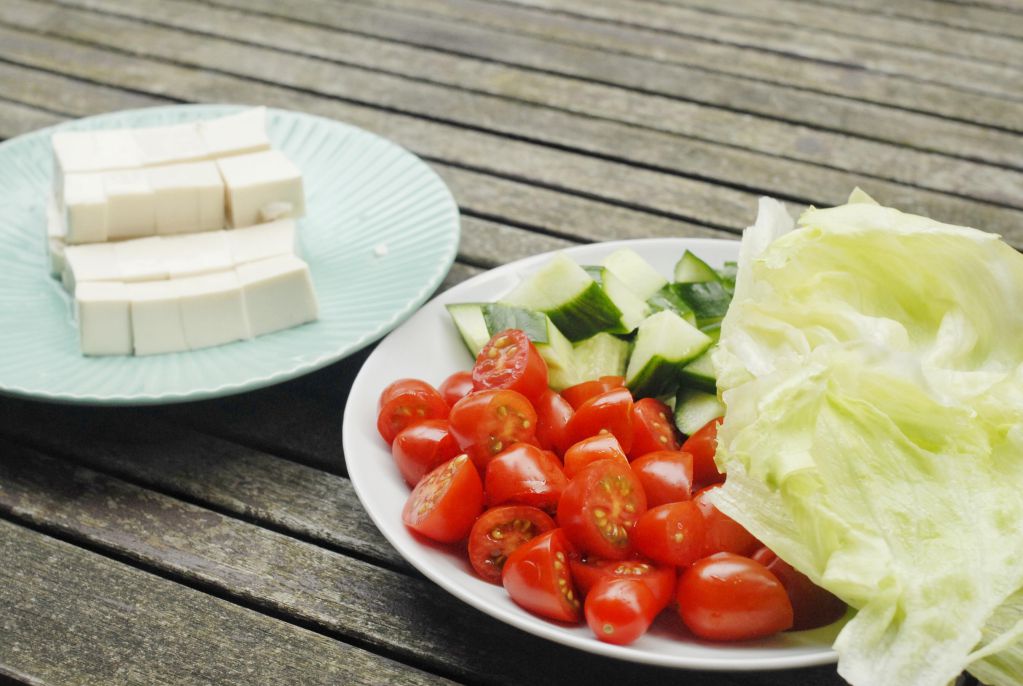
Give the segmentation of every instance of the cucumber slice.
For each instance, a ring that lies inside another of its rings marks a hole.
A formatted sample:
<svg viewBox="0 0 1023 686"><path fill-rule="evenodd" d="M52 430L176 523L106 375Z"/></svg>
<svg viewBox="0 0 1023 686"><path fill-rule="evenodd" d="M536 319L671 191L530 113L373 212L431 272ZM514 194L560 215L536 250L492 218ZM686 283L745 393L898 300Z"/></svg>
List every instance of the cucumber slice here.
<svg viewBox="0 0 1023 686"><path fill-rule="evenodd" d="M676 283L671 286L676 295L687 303L695 314L697 325L701 327L705 325L720 321L724 316L731 301L731 295L719 281L707 281L709 282L686 283Z"/></svg>
<svg viewBox="0 0 1023 686"><path fill-rule="evenodd" d="M622 313L613 303L598 283L589 276L584 269L567 257L559 254L539 270L521 283L503 299L505 303L543 312L548 315L558 329L571 341L580 341L602 331L624 333L621 320Z"/></svg>
<svg viewBox="0 0 1023 686"><path fill-rule="evenodd" d="M691 389L680 389L676 397L674 419L677 427L683 434L691 435L711 421L724 415L726 409L715 394Z"/></svg>
<svg viewBox="0 0 1023 686"><path fill-rule="evenodd" d="M585 272L598 283L601 283L603 267L598 265L583 265L582 267Z"/></svg>
<svg viewBox="0 0 1023 686"><path fill-rule="evenodd" d="M624 376L627 362L632 345L629 342L607 333L599 333L592 337L579 342L575 344L574 353L575 369L577 376L577 383L597 379L602 376Z"/></svg>
<svg viewBox="0 0 1023 686"><path fill-rule="evenodd" d="M716 393L716 373L711 358L713 352L716 346L711 346L708 350L684 366L680 372L680 382L683 387L699 389L711 393Z"/></svg>
<svg viewBox="0 0 1023 686"><path fill-rule="evenodd" d="M634 251L627 248L621 248L610 255L603 261L603 267L617 277L642 300L647 300L669 282L662 275Z"/></svg>
<svg viewBox="0 0 1023 686"><path fill-rule="evenodd" d="M669 284L660 289L649 298L647 302L653 312L657 312L663 310L673 311L688 322L694 325L696 324L696 317L688 303L677 294L672 284Z"/></svg>
<svg viewBox="0 0 1023 686"><path fill-rule="evenodd" d="M650 396L655 397L675 392L679 382L679 372L684 365L704 352L713 343L709 337L673 312L664 310L650 316L639 326L634 349L627 368L626 384L636 397Z"/></svg>
<svg viewBox="0 0 1023 686"><path fill-rule="evenodd" d="M485 303L459 303L446 305L446 307L465 345L474 359L482 348L491 338L484 314Z"/></svg>
<svg viewBox="0 0 1023 686"><path fill-rule="evenodd" d="M737 263L733 261L729 261L724 263L723 267L717 271L720 281L727 291L734 292L737 269Z"/></svg>
<svg viewBox="0 0 1023 686"><path fill-rule="evenodd" d="M601 285L607 295L621 313L621 324L626 333L631 333L651 313L651 309L644 300L640 298L613 272L604 267L601 277Z"/></svg>
<svg viewBox="0 0 1023 686"><path fill-rule="evenodd" d="M690 251L686 250L676 265L674 271L674 281L677 283L694 283L714 281L718 281L719 277L713 268L712 268Z"/></svg>
<svg viewBox="0 0 1023 686"><path fill-rule="evenodd" d="M572 344L557 328L545 314L501 303L491 303L483 306L483 314L490 337L501 331L513 328L522 330L533 343L547 364L548 372L548 384L556 390L561 390L578 382L574 359L574 350Z"/></svg>
<svg viewBox="0 0 1023 686"><path fill-rule="evenodd" d="M548 385L558 392L581 381L576 368L573 344L557 328L550 319L545 316L547 343L536 342L535 345L547 364L548 372Z"/></svg>

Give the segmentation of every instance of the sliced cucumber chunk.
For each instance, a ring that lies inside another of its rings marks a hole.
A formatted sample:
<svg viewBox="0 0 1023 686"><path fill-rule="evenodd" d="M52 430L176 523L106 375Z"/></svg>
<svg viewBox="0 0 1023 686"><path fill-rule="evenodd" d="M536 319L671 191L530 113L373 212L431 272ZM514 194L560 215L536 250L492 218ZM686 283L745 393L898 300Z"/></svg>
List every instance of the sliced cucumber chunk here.
<svg viewBox="0 0 1023 686"><path fill-rule="evenodd" d="M579 341L603 331L624 333L621 320L622 314L598 283L589 276L584 269L567 257L559 254L535 273L526 279L503 299L505 303L543 312L548 315L558 329L571 341Z"/></svg>
<svg viewBox="0 0 1023 686"><path fill-rule="evenodd" d="M489 303L484 306L483 315L490 336L508 329L521 329L526 335L534 344L541 343L547 343L549 339L548 327L549 319L544 313L502 303Z"/></svg>
<svg viewBox="0 0 1023 686"><path fill-rule="evenodd" d="M632 290L613 272L605 267L602 272L601 285L607 295L621 313L621 327L625 333L631 333L651 312L649 305Z"/></svg>
<svg viewBox="0 0 1023 686"><path fill-rule="evenodd" d="M660 289L649 298L647 302L653 312L657 312L663 310L673 311L691 324L696 324L696 316L687 302L679 296L675 289L673 284L669 284Z"/></svg>
<svg viewBox="0 0 1023 686"><path fill-rule="evenodd" d="M673 312L664 310L648 317L638 328L635 345L626 371L626 384L636 397L659 396L674 392L679 382L681 367L704 352L713 343L708 336Z"/></svg>
<svg viewBox="0 0 1023 686"><path fill-rule="evenodd" d="M717 270L719 279L724 287L730 292L734 292L737 269L737 263L733 261L729 261L724 263L721 269Z"/></svg>
<svg viewBox="0 0 1023 686"><path fill-rule="evenodd" d="M677 283L695 283L715 281L719 279L717 272L706 263L690 251L686 250L676 265L674 271L674 281Z"/></svg>
<svg viewBox="0 0 1023 686"><path fill-rule="evenodd" d="M535 345L547 364L548 370L548 384L555 390L560 391L581 381L576 368L573 344L561 333L549 318L545 317L547 328L546 343L535 342Z"/></svg>
<svg viewBox="0 0 1023 686"><path fill-rule="evenodd" d="M489 305L485 303L460 303L446 305L446 307L462 339L474 359L482 348L488 341L490 336L483 309Z"/></svg>
<svg viewBox="0 0 1023 686"><path fill-rule="evenodd" d="M632 249L622 248L609 255L603 262L603 267L617 277L642 300L647 300L669 282L662 275Z"/></svg>
<svg viewBox="0 0 1023 686"><path fill-rule="evenodd" d="M683 388L677 393L674 414L675 424L683 434L691 435L711 421L724 415L726 409L715 394L692 389Z"/></svg>
<svg viewBox="0 0 1023 686"><path fill-rule="evenodd" d="M694 312L698 326L719 322L725 315L731 300L731 295L719 281L707 281L709 282L686 283L674 283L671 288L675 291L676 295L687 303Z"/></svg>
<svg viewBox="0 0 1023 686"><path fill-rule="evenodd" d="M600 333L575 344L574 351L575 368L577 375L577 383L597 379L602 376L624 376L627 363L632 346L629 342L608 333Z"/></svg>
<svg viewBox="0 0 1023 686"><path fill-rule="evenodd" d="M693 388L712 393L716 393L716 374L711 357L715 347L713 345L702 354L684 366L680 372L680 382L683 387Z"/></svg>
<svg viewBox="0 0 1023 686"><path fill-rule="evenodd" d="M601 283L603 267L599 265L583 265L582 267L585 272L598 283Z"/></svg>

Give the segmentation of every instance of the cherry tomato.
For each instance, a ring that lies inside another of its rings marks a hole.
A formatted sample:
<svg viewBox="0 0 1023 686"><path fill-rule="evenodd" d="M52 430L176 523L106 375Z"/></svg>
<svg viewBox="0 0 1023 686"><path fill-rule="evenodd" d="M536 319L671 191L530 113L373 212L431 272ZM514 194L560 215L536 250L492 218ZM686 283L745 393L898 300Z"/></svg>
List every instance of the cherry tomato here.
<svg viewBox="0 0 1023 686"><path fill-rule="evenodd" d="M693 477L693 460L690 454L678 451L656 451L645 454L631 463L632 468L642 484L650 508L662 504L690 500Z"/></svg>
<svg viewBox="0 0 1023 686"><path fill-rule="evenodd" d="M566 429L568 422L574 411L571 405L560 395L552 390L548 389L537 398L534 404L537 415L536 437L540 447L553 451L560 456L564 454L570 445Z"/></svg>
<svg viewBox="0 0 1023 686"><path fill-rule="evenodd" d="M450 426L448 420L432 419L409 426L397 434L392 445L392 454L399 470L405 480L410 486L414 486L430 471L459 454L459 446L450 432Z"/></svg>
<svg viewBox="0 0 1023 686"><path fill-rule="evenodd" d="M404 523L410 528L427 537L440 542L454 542L465 538L483 507L483 488L478 472L467 455L462 454L443 464L425 476L412 491L403 509L402 516Z"/></svg>
<svg viewBox="0 0 1023 686"><path fill-rule="evenodd" d="M633 403L631 393L626 388L618 388L597 395L580 405L568 423L567 430L569 440L573 444L585 438L596 435L602 430L610 431L618 440L623 452L628 453L631 448L633 439L632 413Z"/></svg>
<svg viewBox="0 0 1023 686"><path fill-rule="evenodd" d="M618 388L624 387L624 376L603 376L596 380L586 381L562 390L563 397L570 403L573 408L577 409L588 400L602 393Z"/></svg>
<svg viewBox="0 0 1023 686"><path fill-rule="evenodd" d="M793 623L793 608L780 581L763 565L748 558L729 553L719 553L698 561L684 571L679 580L676 594L681 618L688 628L700 638L725 641L760 638L788 629Z"/></svg>
<svg viewBox="0 0 1023 686"><path fill-rule="evenodd" d="M574 444L565 452L564 461L564 470L567 477L572 478L586 466L599 460L610 459L617 461L625 465L629 464L626 456L613 434L606 431L597 435L582 440Z"/></svg>
<svg viewBox="0 0 1023 686"><path fill-rule="evenodd" d="M752 555L752 559L764 565L771 573L775 575L784 587L792 605L794 618L791 629L797 631L813 629L833 623L845 614L846 606L843 601L828 591L816 585L806 576L787 563L766 547L762 547Z"/></svg>
<svg viewBox="0 0 1023 686"><path fill-rule="evenodd" d="M689 453L693 456L694 476L694 483L700 487L723 482L726 478L718 469L714 461L716 450L717 429L722 420L718 418L710 422L698 430L687 439L682 446L682 450Z"/></svg>
<svg viewBox="0 0 1023 686"><path fill-rule="evenodd" d="M626 645L633 642L645 633L659 611L656 600L650 590L641 580L627 578L609 578L598 581L586 596L584 610L587 623L599 640L618 645Z"/></svg>
<svg viewBox="0 0 1023 686"><path fill-rule="evenodd" d="M518 503L554 511L562 493L568 484L568 479L562 470L559 460L551 453L529 444L517 443L503 451L490 460L486 467L484 480L486 499L490 506L506 503Z"/></svg>
<svg viewBox="0 0 1023 686"><path fill-rule="evenodd" d="M447 419L449 412L449 408L438 391L428 384L419 380L403 379L390 385L382 392L377 424L378 432L388 444L392 443L399 432L407 427L429 419Z"/></svg>
<svg viewBox="0 0 1023 686"><path fill-rule="evenodd" d="M393 382L383 389L378 401L378 410L395 398L411 393L413 394L419 392L429 393L438 391L432 385L420 379L408 378L402 378Z"/></svg>
<svg viewBox="0 0 1023 686"><path fill-rule="evenodd" d="M568 560L572 550L561 529L554 529L521 545L509 555L502 573L502 584L514 602L532 612L541 616L565 622L577 622L580 616L580 599L573 586Z"/></svg>
<svg viewBox="0 0 1023 686"><path fill-rule="evenodd" d="M613 460L601 460L587 466L573 478L564 492L557 508L557 519L569 540L584 552L604 558L619 560L628 558L632 551L631 533L636 521L646 510L646 499L641 486L629 467Z"/></svg>
<svg viewBox="0 0 1023 686"><path fill-rule="evenodd" d="M667 606L674 596L676 577L675 569L671 566L660 566L640 560L602 560L595 558L576 559L572 558L571 565L573 578L580 593L585 596L598 581L605 578L630 578L640 580L648 586L657 601L658 612Z"/></svg>
<svg viewBox="0 0 1023 686"><path fill-rule="evenodd" d="M703 520L699 510L691 500L660 505L650 509L639 518L633 533L634 544L637 550L647 557L662 564L678 566L688 566L703 556Z"/></svg>
<svg viewBox="0 0 1023 686"><path fill-rule="evenodd" d="M469 371L458 371L449 376L439 387L438 389L446 403L452 407L456 402L470 393L473 389L472 373Z"/></svg>
<svg viewBox="0 0 1023 686"><path fill-rule="evenodd" d="M469 454L482 472L491 458L516 442L533 442L537 419L536 414L528 400L518 392L506 390L486 390L472 393L456 403L449 416L452 432L461 449Z"/></svg>
<svg viewBox="0 0 1023 686"><path fill-rule="evenodd" d="M509 555L526 542L555 528L555 524L551 517L536 508L522 505L513 505L492 508L483 513L476 521L469 534L468 555L472 567L481 578L494 583L500 583L502 570Z"/></svg>
<svg viewBox="0 0 1023 686"><path fill-rule="evenodd" d="M704 550L704 557L719 552L728 552L748 556L761 547L761 543L741 525L717 509L709 499L716 488L720 488L720 483L702 490L695 495L693 500L703 515L705 523Z"/></svg>
<svg viewBox="0 0 1023 686"><path fill-rule="evenodd" d="M653 451L668 450L678 450L679 445L673 420L670 417L670 410L665 404L653 398L644 398L635 402L633 409L633 443L630 453L630 458L635 459Z"/></svg>
<svg viewBox="0 0 1023 686"><path fill-rule="evenodd" d="M495 334L479 353L472 371L474 390L503 389L517 391L531 400L538 398L548 388L548 372L546 363L536 348L523 331L516 329L509 329Z"/></svg>

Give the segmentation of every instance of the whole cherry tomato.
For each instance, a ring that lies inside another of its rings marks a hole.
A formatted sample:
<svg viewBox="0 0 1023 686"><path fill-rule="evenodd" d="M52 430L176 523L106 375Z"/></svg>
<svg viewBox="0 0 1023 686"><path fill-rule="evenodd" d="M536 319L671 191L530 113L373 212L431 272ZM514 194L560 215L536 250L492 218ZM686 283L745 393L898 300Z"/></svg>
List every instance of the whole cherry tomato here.
<svg viewBox="0 0 1023 686"><path fill-rule="evenodd" d="M618 388L600 394L591 398L578 407L567 425L568 438L572 444L606 430L616 437L623 451L628 454L633 442L632 396L628 389Z"/></svg>
<svg viewBox="0 0 1023 686"><path fill-rule="evenodd" d="M632 460L654 451L669 450L673 451L678 450L679 445L674 422L670 417L670 410L665 404L653 398L644 398L635 402L633 409L633 444L629 454Z"/></svg>
<svg viewBox="0 0 1023 686"><path fill-rule="evenodd" d="M472 371L474 390L499 389L513 390L520 393L532 401L548 389L548 372L546 363L536 348L523 331L516 329L509 329L495 334L479 353Z"/></svg>
<svg viewBox="0 0 1023 686"><path fill-rule="evenodd" d="M728 552L748 556L760 548L762 544L741 525L717 509L710 500L714 491L720 487L720 483L701 490L692 499L703 515L705 523L704 550L704 557L719 552Z"/></svg>
<svg viewBox="0 0 1023 686"><path fill-rule="evenodd" d="M440 542L452 542L462 540L468 535L475 520L483 509L483 487L478 473L468 456L462 454L443 464L425 476L412 491L403 509L402 516L404 523L410 528L427 537Z"/></svg>
<svg viewBox="0 0 1023 686"><path fill-rule="evenodd" d="M718 469L714 460L716 449L717 430L722 420L718 418L710 422L698 430L687 439L682 446L682 450L689 453L693 456L694 476L694 485L700 487L723 482L726 478Z"/></svg>
<svg viewBox="0 0 1023 686"><path fill-rule="evenodd" d="M657 608L657 602L649 588L641 580L628 578L605 578L595 584L585 598L584 611L588 625L600 641L620 645L626 645L633 642L645 633L661 608Z"/></svg>
<svg viewBox="0 0 1023 686"><path fill-rule="evenodd" d="M500 583L502 570L509 555L523 544L539 535L555 528L555 523L547 514L533 507L522 505L511 505L492 508L483 513L476 521L469 534L468 547L469 560L473 568L481 578L494 583Z"/></svg>
<svg viewBox="0 0 1023 686"><path fill-rule="evenodd" d="M642 484L646 495L649 507L690 499L693 479L693 460L690 454L678 451L656 451L645 454L631 463L632 468Z"/></svg>
<svg viewBox="0 0 1023 686"><path fill-rule="evenodd" d="M691 500L660 505L650 509L639 518L633 533L635 548L646 557L665 565L686 566L703 557L704 522L699 510Z"/></svg>
<svg viewBox="0 0 1023 686"><path fill-rule="evenodd" d="M399 470L405 480L410 486L414 486L430 471L459 454L459 446L450 432L450 426L447 420L434 419L411 425L399 432L391 446L394 459Z"/></svg>
<svg viewBox="0 0 1023 686"><path fill-rule="evenodd" d="M554 454L529 444L516 443L492 458L486 466L484 486L487 503L491 506L508 503L516 503L529 505L554 512L562 493L568 484L568 479L562 470L559 460Z"/></svg>
<svg viewBox="0 0 1023 686"><path fill-rule="evenodd" d="M791 629L797 631L813 629L833 623L842 617L846 611L846 606L843 601L828 591L816 585L806 576L787 563L766 547L762 547L752 555L752 559L762 564L777 577L786 590L793 609L793 623Z"/></svg>
<svg viewBox="0 0 1023 686"><path fill-rule="evenodd" d="M401 378L391 383L383 389L378 400L378 410L392 400L400 396L421 392L428 393L437 392L437 389L427 382L419 379L411 378Z"/></svg>
<svg viewBox="0 0 1023 686"><path fill-rule="evenodd" d="M514 443L521 442L530 442L534 440L537 418L533 407L525 397L515 391L503 390L474 391L455 404L449 416L452 432L461 449L467 452L482 472L490 459Z"/></svg>
<svg viewBox="0 0 1023 686"><path fill-rule="evenodd" d="M612 460L600 460L587 466L573 478L564 492L557 508L557 520L570 541L582 551L603 558L620 560L628 558L633 550L631 534L637 520L646 510L646 500L640 484L627 464L622 464Z"/></svg>
<svg viewBox="0 0 1023 686"><path fill-rule="evenodd" d="M459 371L452 374L440 385L438 389L444 400L449 406L453 406L456 402L470 393L473 389L472 371Z"/></svg>
<svg viewBox="0 0 1023 686"><path fill-rule="evenodd" d="M588 400L602 393L618 388L623 388L625 379L621 376L603 376L596 380L586 381L567 388L562 391L563 397L570 403L573 408L577 409Z"/></svg>
<svg viewBox="0 0 1023 686"><path fill-rule="evenodd" d="M449 408L438 391L425 382L412 379L403 379L389 385L381 394L377 425L380 435L390 445L399 432L409 426L430 419L444 419L448 417Z"/></svg>
<svg viewBox="0 0 1023 686"><path fill-rule="evenodd" d="M571 445L568 439L567 424L574 411L571 405L560 395L552 390L548 389L537 398L534 404L537 416L536 438L541 448L553 451L561 457Z"/></svg>
<svg viewBox="0 0 1023 686"><path fill-rule="evenodd" d="M502 574L502 584L514 602L537 615L564 622L577 622L580 616L580 599L573 585L568 560L572 550L561 529L554 529L525 543L512 552L505 563Z"/></svg>
<svg viewBox="0 0 1023 686"><path fill-rule="evenodd" d="M564 470L567 477L572 478L585 467L594 462L604 459L610 459L615 460L625 465L629 464L626 455L622 450L618 441L610 432L605 431L594 436L582 440L574 444L564 454Z"/></svg>

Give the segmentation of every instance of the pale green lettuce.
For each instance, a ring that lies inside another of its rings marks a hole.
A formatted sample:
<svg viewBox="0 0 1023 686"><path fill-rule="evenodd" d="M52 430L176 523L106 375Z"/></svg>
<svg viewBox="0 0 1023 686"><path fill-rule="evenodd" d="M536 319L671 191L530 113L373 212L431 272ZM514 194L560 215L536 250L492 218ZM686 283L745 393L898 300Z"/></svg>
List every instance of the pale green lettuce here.
<svg viewBox="0 0 1023 686"><path fill-rule="evenodd" d="M796 227L779 202L762 198L757 222L743 234L735 296L722 325L720 344L714 360L727 413L719 434L718 462L728 475L717 505L785 559L858 610L836 639L840 675L856 686L944 686L967 668L996 686L1023 685L1023 338L1023 257L994 235L884 208L857 190L845 206L804 212Z"/></svg>

